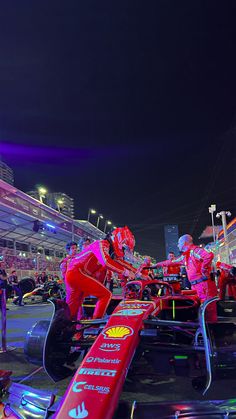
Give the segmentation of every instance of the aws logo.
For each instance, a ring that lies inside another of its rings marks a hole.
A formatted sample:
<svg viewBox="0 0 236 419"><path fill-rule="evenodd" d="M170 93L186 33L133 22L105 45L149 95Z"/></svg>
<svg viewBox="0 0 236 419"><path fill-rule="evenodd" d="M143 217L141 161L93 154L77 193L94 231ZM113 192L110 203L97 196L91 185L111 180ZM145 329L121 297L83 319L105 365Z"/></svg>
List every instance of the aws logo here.
<svg viewBox="0 0 236 419"><path fill-rule="evenodd" d="M101 350L107 352L113 352L120 351L120 344L114 343L102 343L100 347L98 348Z"/></svg>

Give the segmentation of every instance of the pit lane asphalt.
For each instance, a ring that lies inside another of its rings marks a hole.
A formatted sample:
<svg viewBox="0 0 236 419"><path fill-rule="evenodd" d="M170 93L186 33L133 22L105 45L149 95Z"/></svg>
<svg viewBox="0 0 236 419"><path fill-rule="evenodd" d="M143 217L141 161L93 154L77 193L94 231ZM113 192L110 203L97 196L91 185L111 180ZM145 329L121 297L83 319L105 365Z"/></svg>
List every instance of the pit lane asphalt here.
<svg viewBox="0 0 236 419"><path fill-rule="evenodd" d="M34 388L47 390L55 393L59 396L63 395L71 379L70 377L55 384L42 369L34 375L24 380L27 377L40 367L29 363L25 360L23 350L25 337L27 332L36 321L44 319L49 321L52 311L52 306L49 304L37 304L27 305L20 307L8 303L9 310L7 313L7 346L16 348L12 351L8 351L5 353L0 353L0 369L13 370L12 381L17 382L21 382ZM157 375L155 382L152 377L148 375L148 370L144 371L143 377L137 381L135 376L127 378L120 398L129 402L135 401L149 402L186 400L206 400L235 398L236 392L236 379L216 381L212 386L205 397L195 391L192 387L190 378L186 377L181 377Z"/></svg>

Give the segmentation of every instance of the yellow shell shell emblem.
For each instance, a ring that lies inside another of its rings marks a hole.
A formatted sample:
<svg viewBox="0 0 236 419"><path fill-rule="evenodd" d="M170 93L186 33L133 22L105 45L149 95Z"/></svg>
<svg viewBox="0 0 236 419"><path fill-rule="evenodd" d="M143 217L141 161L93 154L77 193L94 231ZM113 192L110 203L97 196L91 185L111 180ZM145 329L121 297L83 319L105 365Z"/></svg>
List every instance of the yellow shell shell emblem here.
<svg viewBox="0 0 236 419"><path fill-rule="evenodd" d="M102 333L104 335L105 339L125 339L129 336L133 335L133 333L134 333L132 328L127 326L112 326L114 327L110 327L104 330Z"/></svg>

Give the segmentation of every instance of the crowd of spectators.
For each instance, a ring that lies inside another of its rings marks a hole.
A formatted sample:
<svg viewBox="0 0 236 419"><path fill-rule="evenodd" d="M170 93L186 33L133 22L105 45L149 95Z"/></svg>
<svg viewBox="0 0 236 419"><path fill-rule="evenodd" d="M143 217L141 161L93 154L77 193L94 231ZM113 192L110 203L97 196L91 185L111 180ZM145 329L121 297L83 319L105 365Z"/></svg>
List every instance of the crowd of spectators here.
<svg viewBox="0 0 236 419"><path fill-rule="evenodd" d="M10 274L14 269L21 272L21 276L33 276L35 271L43 271L47 270L51 275L58 274L60 271L59 266L61 258L50 256L50 257L40 254L18 251L16 252L12 249L4 247L0 247L0 258L4 261L4 265L7 273Z"/></svg>

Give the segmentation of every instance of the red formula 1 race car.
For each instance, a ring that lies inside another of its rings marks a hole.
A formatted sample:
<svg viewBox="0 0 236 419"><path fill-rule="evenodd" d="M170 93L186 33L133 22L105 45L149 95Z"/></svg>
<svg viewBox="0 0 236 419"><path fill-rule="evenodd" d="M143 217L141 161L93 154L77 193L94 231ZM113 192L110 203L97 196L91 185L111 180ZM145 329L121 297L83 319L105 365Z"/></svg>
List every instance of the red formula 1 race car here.
<svg viewBox="0 0 236 419"><path fill-rule="evenodd" d="M138 280L127 283L122 300L117 299L112 301L111 314L104 319L81 321L80 327L84 337L77 341L72 338L76 332L76 323L70 320L69 309L64 301L54 301L54 312L51 322L43 321L36 323L28 333L25 348L25 352L29 361L39 365L43 365L48 375L56 382L71 374L73 378L63 398L55 406L53 395L17 385L21 403L17 405L10 398L2 417L19 418L37 417L38 419L50 417L58 419L82 418L101 419L122 418L146 418L217 417L228 417L223 415L230 411L230 417L235 417L236 403L232 401L187 403L159 403L153 404L135 403L124 413L115 413L127 374L138 369L140 360L144 358L153 370L168 373L171 369L177 375L186 375L192 378L193 387L205 394L215 379L231 377L236 371L235 345L236 341L236 305L232 302L218 302L219 322L214 324L207 324L205 320L205 312L208 305L217 300L216 298L207 301L200 306L197 295L192 290L175 293L172 283L158 280ZM68 367L81 355L82 350L85 356L77 369L73 370ZM95 340L90 337L95 336Z"/></svg>

